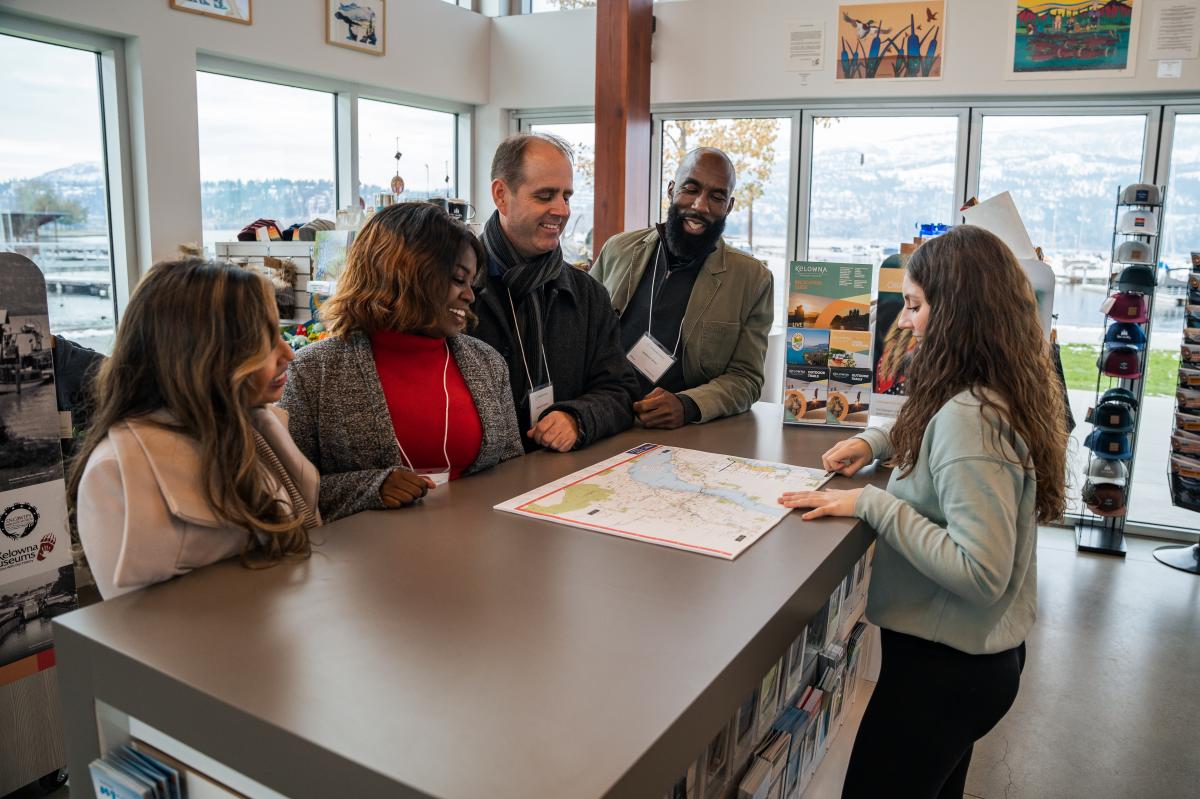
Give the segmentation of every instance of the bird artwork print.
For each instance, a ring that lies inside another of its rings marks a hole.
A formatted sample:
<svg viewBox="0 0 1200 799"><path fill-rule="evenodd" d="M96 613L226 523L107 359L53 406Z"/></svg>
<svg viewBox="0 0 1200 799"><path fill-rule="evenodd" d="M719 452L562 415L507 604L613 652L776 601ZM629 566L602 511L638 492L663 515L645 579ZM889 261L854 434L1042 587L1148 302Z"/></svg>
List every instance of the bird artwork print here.
<svg viewBox="0 0 1200 799"><path fill-rule="evenodd" d="M927 7L926 10L927 19L927 23L930 22L936 21L938 17L937 13L933 11Z"/></svg>
<svg viewBox="0 0 1200 799"><path fill-rule="evenodd" d="M891 29L881 29L880 24L873 20L869 20L864 23L860 20L851 17L848 13L843 12L844 21L854 26L858 40L864 40L874 32L882 36L891 33Z"/></svg>

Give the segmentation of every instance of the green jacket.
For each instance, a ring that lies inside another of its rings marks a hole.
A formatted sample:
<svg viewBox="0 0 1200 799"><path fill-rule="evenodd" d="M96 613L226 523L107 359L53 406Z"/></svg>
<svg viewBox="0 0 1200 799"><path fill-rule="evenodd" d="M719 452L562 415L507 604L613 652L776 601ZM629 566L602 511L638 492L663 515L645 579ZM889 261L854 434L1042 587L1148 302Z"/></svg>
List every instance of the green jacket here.
<svg viewBox="0 0 1200 799"><path fill-rule="evenodd" d="M702 422L747 411L761 397L768 334L773 320L773 283L771 274L761 261L727 246L722 238L700 269L683 320L683 372L688 389L682 392L697 404ZM607 288L618 314L622 313L656 252L659 238L656 227L619 234L608 239L589 273Z"/></svg>
<svg viewBox="0 0 1200 799"><path fill-rule="evenodd" d="M886 491L867 485L859 496L854 514L875 528L878 537L866 612L869 620L884 628L938 642L970 654L995 654L1024 642L1036 618L1036 488L1035 470L1023 465L1029 457L1028 447L1003 417L984 407L966 390L945 403L927 424L914 468L906 479L894 468ZM894 453L888 429L870 427L857 436L869 444L875 457L885 459Z"/></svg>

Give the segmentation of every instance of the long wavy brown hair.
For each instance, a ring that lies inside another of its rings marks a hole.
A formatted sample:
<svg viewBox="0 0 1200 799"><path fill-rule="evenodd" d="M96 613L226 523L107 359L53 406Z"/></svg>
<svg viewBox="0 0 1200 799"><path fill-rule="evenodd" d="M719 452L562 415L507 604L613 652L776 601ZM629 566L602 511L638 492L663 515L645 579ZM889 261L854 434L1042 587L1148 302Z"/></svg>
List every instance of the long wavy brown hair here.
<svg viewBox="0 0 1200 799"><path fill-rule="evenodd" d="M1066 507L1066 450L1068 438L1062 389L1039 322L1035 297L1028 279L1010 249L996 235L976 226L962 225L919 246L907 263L908 278L922 289L929 307L928 325L908 370L907 398L890 433L895 453L892 464L901 468L901 479L910 475L915 465L928 422L948 400L966 390L981 403L984 414L993 413L1005 420L1028 448L1028 462L1018 465L1035 471L1037 519L1044 523L1060 518Z"/></svg>
<svg viewBox="0 0 1200 799"><path fill-rule="evenodd" d="M482 273L487 267L486 253L480 241L460 222L437 206L422 202L407 202L389 206L370 218L352 244L335 293L320 309L320 319L334 336L343 337L356 330L369 334L381 331L425 332L435 327L445 305L454 266L463 247L468 247L474 252L478 271Z"/></svg>
<svg viewBox="0 0 1200 799"><path fill-rule="evenodd" d="M229 525L251 531L243 562L252 567L272 564L286 555L309 555L311 543L298 511L277 497L277 479L257 453L249 406L257 389L251 377L268 357L279 335L273 290L264 277L229 264L195 257L157 263L143 278L131 296L116 335L113 352L98 371L92 389L95 410L91 426L71 470L67 492L72 509L76 506L80 481L91 454L115 424L165 410L174 421L161 425L199 441L207 474L196 476L213 511Z"/></svg>

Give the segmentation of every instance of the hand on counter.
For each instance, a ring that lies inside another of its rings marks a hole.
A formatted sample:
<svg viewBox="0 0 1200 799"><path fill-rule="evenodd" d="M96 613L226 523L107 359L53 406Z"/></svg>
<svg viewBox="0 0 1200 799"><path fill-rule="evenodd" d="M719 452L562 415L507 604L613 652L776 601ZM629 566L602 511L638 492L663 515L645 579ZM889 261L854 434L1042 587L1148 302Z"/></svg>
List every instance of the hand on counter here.
<svg viewBox="0 0 1200 799"><path fill-rule="evenodd" d="M813 509L802 515L802 519L809 520L827 516L854 517L856 504L862 489L842 490L831 490L827 489L818 491L786 492L779 498L778 502L788 508L809 508Z"/></svg>
<svg viewBox="0 0 1200 799"><path fill-rule="evenodd" d="M873 454L870 445L862 439L856 438L851 438L839 442L822 455L822 465L824 469L846 476L851 476L872 462Z"/></svg>
<svg viewBox="0 0 1200 799"><path fill-rule="evenodd" d="M404 469L397 469L391 472L380 487L379 492L380 498L386 508L395 508L413 504L427 493L434 485L433 481L429 478Z"/></svg>
<svg viewBox="0 0 1200 799"><path fill-rule="evenodd" d="M569 413L562 411L553 411L544 415L533 428L528 431L527 436L543 447L561 452L566 452L573 449L578 439L578 426L573 416Z"/></svg>
<svg viewBox="0 0 1200 799"><path fill-rule="evenodd" d="M660 387L656 387L643 399L633 403L632 407L639 420L646 428L675 429L685 425L685 410L682 402L676 394L665 390Z"/></svg>

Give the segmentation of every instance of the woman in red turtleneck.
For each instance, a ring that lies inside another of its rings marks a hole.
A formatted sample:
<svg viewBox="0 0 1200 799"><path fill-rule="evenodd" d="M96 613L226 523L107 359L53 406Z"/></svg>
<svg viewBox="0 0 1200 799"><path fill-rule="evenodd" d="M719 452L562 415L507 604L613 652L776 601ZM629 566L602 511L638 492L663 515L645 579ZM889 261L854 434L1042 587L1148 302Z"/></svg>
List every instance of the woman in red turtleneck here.
<svg viewBox="0 0 1200 799"><path fill-rule="evenodd" d="M504 360L491 347L463 333L471 322L472 282L484 256L482 245L462 224L437 207L424 203L402 203L379 212L366 224L352 246L333 297L321 309L321 317L333 336L301 350L290 369L290 378L281 403L289 413L289 429L298 446L321 472L320 510L327 520L368 509L392 508L410 504L446 480L461 477L523 453Z"/></svg>

